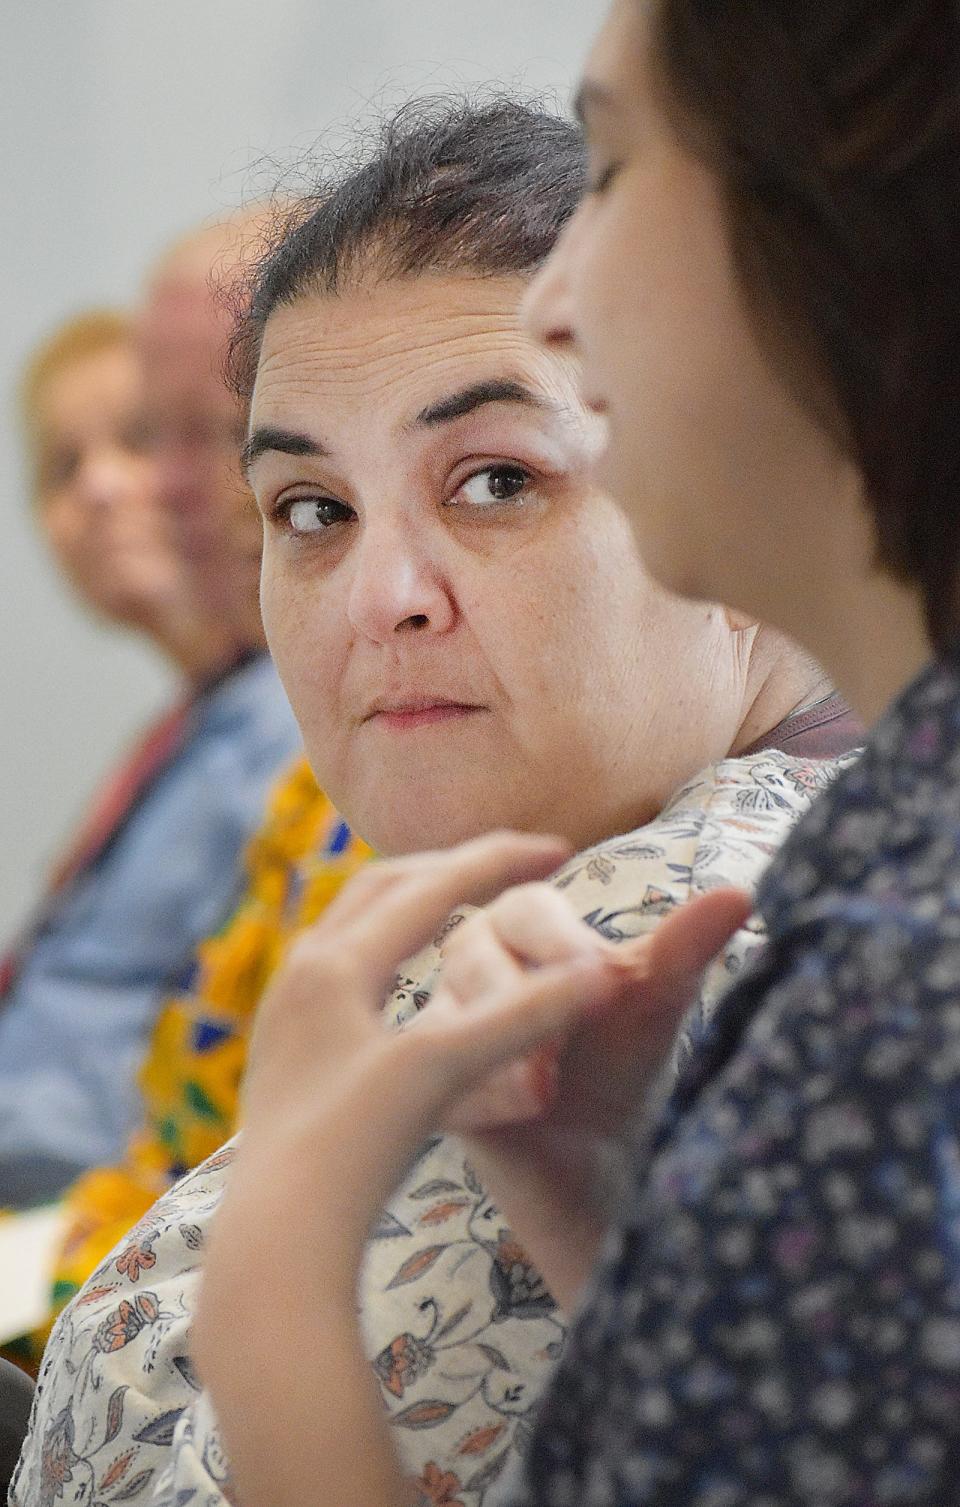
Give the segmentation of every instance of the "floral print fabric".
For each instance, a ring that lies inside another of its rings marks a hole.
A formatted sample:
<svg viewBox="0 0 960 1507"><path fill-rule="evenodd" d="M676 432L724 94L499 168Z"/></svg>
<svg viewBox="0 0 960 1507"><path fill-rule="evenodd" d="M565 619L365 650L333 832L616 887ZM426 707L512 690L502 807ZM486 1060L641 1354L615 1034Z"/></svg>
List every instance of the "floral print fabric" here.
<svg viewBox="0 0 960 1507"><path fill-rule="evenodd" d="M509 1467L531 1430L531 1411L560 1355L565 1327L549 1294L451 1138L429 1144L372 1233L359 1292L369 1357L406 1466L425 1507L494 1507ZM189 1331L205 1235L221 1195L232 1154L229 1144L164 1196L98 1269L59 1319L44 1359L30 1434L10 1499L18 1507L56 1507L60 1503L151 1503L156 1507L217 1507L232 1500L228 1470L209 1405L191 1368ZM610 840L573 860L556 880L590 924L615 941L640 935L693 893L728 883L752 887L787 831L833 774L834 764L769 752L747 759L722 761L688 783L655 821L637 832ZM753 921L728 944L685 1028L681 1060L691 1059L718 995L760 939L761 926ZM386 1008L400 1022L427 1003L440 958L436 943L405 966Z"/></svg>
<svg viewBox="0 0 960 1507"><path fill-rule="evenodd" d="M642 1507L946 1507L960 1502L960 672L955 662L930 667L877 727L860 762L842 776L791 837L761 887L760 904L771 938L758 963L728 994L638 1156L627 1221L614 1234L544 1406L519 1501L588 1507L627 1502Z"/></svg>

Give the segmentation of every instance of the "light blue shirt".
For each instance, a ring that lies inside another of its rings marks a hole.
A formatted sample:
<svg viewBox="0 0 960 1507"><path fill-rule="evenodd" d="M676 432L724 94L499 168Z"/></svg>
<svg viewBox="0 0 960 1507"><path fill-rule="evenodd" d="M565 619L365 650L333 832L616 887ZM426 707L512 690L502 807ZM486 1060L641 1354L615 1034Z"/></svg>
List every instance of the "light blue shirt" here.
<svg viewBox="0 0 960 1507"><path fill-rule="evenodd" d="M237 901L242 884L240 860L245 843L262 821L266 795L280 767L300 745L299 732L269 657L260 654L196 700L184 746L148 789L103 855L69 887L32 941L10 995L0 1003L0 1206L22 1206L58 1195L81 1171L118 1160L142 1113L137 1077L157 1012L166 997L190 979L197 943L222 925Z"/></svg>

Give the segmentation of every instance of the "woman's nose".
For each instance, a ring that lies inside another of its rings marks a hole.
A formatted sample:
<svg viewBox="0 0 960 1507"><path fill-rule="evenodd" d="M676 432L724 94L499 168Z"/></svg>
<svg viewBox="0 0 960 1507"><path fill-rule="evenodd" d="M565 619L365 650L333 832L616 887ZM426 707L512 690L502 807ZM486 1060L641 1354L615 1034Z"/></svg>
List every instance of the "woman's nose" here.
<svg viewBox="0 0 960 1507"><path fill-rule="evenodd" d="M114 506L128 495L132 484L131 467L127 458L117 450L105 448L89 452L85 455L79 468L78 479L81 496L88 506L99 508Z"/></svg>
<svg viewBox="0 0 960 1507"><path fill-rule="evenodd" d="M443 633L451 627L456 615L453 597L443 574L426 541L414 536L413 525L389 527L366 527L356 544L353 554L353 573L348 602L348 617L353 627L365 637L381 644L393 642L398 634L414 632Z"/></svg>
<svg viewBox="0 0 960 1507"><path fill-rule="evenodd" d="M554 349L564 349L575 345L573 308L568 277L569 250L571 242L571 233L575 233L576 215L557 242L552 253L532 282L522 303L521 314L524 325L530 335L541 344Z"/></svg>

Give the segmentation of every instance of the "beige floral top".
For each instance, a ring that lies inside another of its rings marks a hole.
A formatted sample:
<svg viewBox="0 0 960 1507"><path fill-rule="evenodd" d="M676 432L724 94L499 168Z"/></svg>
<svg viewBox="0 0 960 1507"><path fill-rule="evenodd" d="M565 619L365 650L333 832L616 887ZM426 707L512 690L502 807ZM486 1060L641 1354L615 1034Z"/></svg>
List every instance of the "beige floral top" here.
<svg viewBox="0 0 960 1507"><path fill-rule="evenodd" d="M486 1194L453 1138L429 1143L372 1233L359 1291L369 1357L407 1470L418 1485L422 1507L496 1507L499 1481L530 1429L530 1411L564 1343L564 1323L548 1291ZM17 1507L138 1503L161 1507L220 1507L235 1500L214 1417L190 1362L190 1325L206 1232L218 1205L233 1153L231 1142L162 1198L103 1263L57 1321L42 1367L30 1433L9 1500ZM577 856L556 879L587 922L615 941L639 935L692 894L730 884L752 888L777 846L839 764L769 752L716 763L684 786L653 823ZM694 1051L705 1013L760 939L760 924L752 920L731 942L708 976L702 997L681 1034L680 1052ZM428 1001L438 962L436 943L406 966L386 1007L396 1021L408 1018Z"/></svg>

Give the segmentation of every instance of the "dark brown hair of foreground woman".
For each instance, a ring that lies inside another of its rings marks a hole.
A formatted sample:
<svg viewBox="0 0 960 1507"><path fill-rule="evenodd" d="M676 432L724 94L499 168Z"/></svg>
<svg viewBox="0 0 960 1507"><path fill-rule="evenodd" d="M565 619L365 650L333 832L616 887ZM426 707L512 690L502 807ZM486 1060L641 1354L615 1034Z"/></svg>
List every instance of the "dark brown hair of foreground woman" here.
<svg viewBox="0 0 960 1507"><path fill-rule="evenodd" d="M960 380L960 234L955 211L960 195L960 8L946 0L723 0L665 0L653 8L652 64L665 109L682 143L715 174L722 188L732 249L758 330L785 373L858 462L875 518L879 558L899 576L922 584L932 642L940 646L954 633L957 619L956 580L960 556Z"/></svg>

